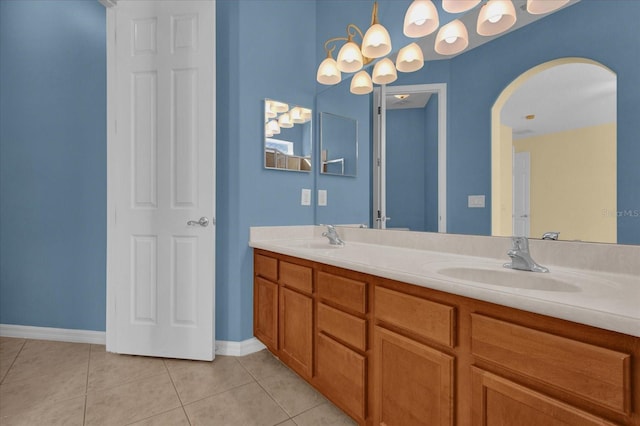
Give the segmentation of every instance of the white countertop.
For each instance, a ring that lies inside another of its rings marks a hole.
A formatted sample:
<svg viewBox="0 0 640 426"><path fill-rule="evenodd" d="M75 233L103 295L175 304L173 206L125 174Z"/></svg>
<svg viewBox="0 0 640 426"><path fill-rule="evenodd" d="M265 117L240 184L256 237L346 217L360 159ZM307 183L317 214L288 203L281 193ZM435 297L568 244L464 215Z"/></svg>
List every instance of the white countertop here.
<svg viewBox="0 0 640 426"><path fill-rule="evenodd" d="M462 255L437 251L349 241L341 248L330 246L326 238L308 235L304 238L264 239L252 238L249 245L253 247L412 284L432 289L515 308L640 337L640 276L589 271L553 266L548 274L509 270L502 266L508 259ZM451 270L472 269L471 274L497 276L513 282L515 286L490 284L451 277L444 274ZM535 282L543 284L541 288Z"/></svg>

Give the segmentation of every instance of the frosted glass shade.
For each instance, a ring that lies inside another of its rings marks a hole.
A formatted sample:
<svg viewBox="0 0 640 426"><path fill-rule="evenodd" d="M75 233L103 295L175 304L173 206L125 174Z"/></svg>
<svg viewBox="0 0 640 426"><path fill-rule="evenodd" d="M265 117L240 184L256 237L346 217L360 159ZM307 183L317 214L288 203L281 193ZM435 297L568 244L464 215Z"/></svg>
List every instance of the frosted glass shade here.
<svg viewBox="0 0 640 426"><path fill-rule="evenodd" d="M350 88L351 93L359 95L371 93L373 90L373 84L370 76L366 71L362 70L353 76L351 83Z"/></svg>
<svg viewBox="0 0 640 426"><path fill-rule="evenodd" d="M569 2L569 0L527 0L527 12L531 14L545 14L553 11L563 6Z"/></svg>
<svg viewBox="0 0 640 426"><path fill-rule="evenodd" d="M272 108L272 102L267 100L266 102L265 100L265 119L274 118L275 118L277 114Z"/></svg>
<svg viewBox="0 0 640 426"><path fill-rule="evenodd" d="M310 121L312 118L312 110L305 108L301 108L302 112L302 116L304 120L304 122Z"/></svg>
<svg viewBox="0 0 640 426"><path fill-rule="evenodd" d="M279 134L280 132L280 127L277 121L276 120L272 120L267 123L266 127L266 131L272 135Z"/></svg>
<svg viewBox="0 0 640 426"><path fill-rule="evenodd" d="M445 11L449 13L460 13L465 12L471 9L480 3L481 0L442 0L442 6Z"/></svg>
<svg viewBox="0 0 640 426"><path fill-rule="evenodd" d="M335 60L331 57L327 57L320 65L317 72L317 81L322 84L329 85L333 85L339 83L341 80L341 73L339 69Z"/></svg>
<svg viewBox="0 0 640 426"><path fill-rule="evenodd" d="M423 53L420 47L416 43L412 43L399 50L396 62L396 67L398 71L405 72L412 72L416 71L420 69L424 66L424 58Z"/></svg>
<svg viewBox="0 0 640 426"><path fill-rule="evenodd" d="M288 104L281 102L272 100L271 103L271 109L273 112L280 113L287 112L289 108Z"/></svg>
<svg viewBox="0 0 640 426"><path fill-rule="evenodd" d="M386 55L391 52L392 46L390 37L388 31L380 24L373 24L367 31L364 36L362 46L362 55L369 58L378 58Z"/></svg>
<svg viewBox="0 0 640 426"><path fill-rule="evenodd" d="M423 37L432 33L439 27L439 19L437 9L431 0L414 0L409 7L405 15L403 30L405 36L413 38Z"/></svg>
<svg viewBox="0 0 640 426"><path fill-rule="evenodd" d="M372 81L376 84L382 85L391 83L397 79L397 72L395 67L392 61L388 58L384 58L375 64L373 71Z"/></svg>
<svg viewBox="0 0 640 426"><path fill-rule="evenodd" d="M481 9L478 17L477 26L477 33L484 36L491 36L499 34L511 28L516 23L516 17L515 8L511 0L489 0Z"/></svg>
<svg viewBox="0 0 640 426"><path fill-rule="evenodd" d="M294 124L299 124L304 123L304 119L301 107L295 107L291 109L289 113L291 120Z"/></svg>
<svg viewBox="0 0 640 426"><path fill-rule="evenodd" d="M464 24L459 20L455 20L440 28L440 29L436 37L435 45L434 47L436 52L442 55L453 55L465 50L469 43L468 32Z"/></svg>
<svg viewBox="0 0 640 426"><path fill-rule="evenodd" d="M357 71L361 69L363 65L363 59L362 54L359 47L356 43L349 41L343 45L338 54L337 61L337 66L340 71L349 73Z"/></svg>
<svg viewBox="0 0 640 426"><path fill-rule="evenodd" d="M278 119L278 123L281 129L282 128L291 128L295 125L292 121L289 113L283 113Z"/></svg>

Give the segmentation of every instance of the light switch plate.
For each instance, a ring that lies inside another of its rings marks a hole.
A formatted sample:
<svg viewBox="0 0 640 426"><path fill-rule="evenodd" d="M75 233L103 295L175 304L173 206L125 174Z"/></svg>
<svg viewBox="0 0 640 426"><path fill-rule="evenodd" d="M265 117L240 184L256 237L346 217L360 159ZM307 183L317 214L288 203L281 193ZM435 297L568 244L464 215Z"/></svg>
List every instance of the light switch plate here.
<svg viewBox="0 0 640 426"><path fill-rule="evenodd" d="M318 206L326 206L327 204L327 190L318 190L318 199L317 197Z"/></svg>
<svg viewBox="0 0 640 426"><path fill-rule="evenodd" d="M469 195L468 198L468 207L471 208L485 208L485 195Z"/></svg>
<svg viewBox="0 0 640 426"><path fill-rule="evenodd" d="M311 204L311 189L302 189L301 194L301 205L306 206L310 206Z"/></svg>

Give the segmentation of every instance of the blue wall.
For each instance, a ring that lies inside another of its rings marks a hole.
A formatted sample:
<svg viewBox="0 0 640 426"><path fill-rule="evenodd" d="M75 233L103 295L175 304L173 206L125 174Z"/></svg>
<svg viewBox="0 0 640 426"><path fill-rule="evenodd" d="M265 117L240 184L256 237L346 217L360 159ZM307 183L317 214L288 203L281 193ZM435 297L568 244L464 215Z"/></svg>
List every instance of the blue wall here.
<svg viewBox="0 0 640 426"><path fill-rule="evenodd" d="M221 340L240 341L252 337L252 295L253 283L252 251L248 246L249 226L311 224L314 220L314 207L300 205L301 188L314 189L314 174L263 169L263 153L262 102L265 97L313 108L315 97L315 50L308 48L315 45L316 2L267 0L261 1L246 1L224 0L217 3L217 187L216 302L216 339ZM240 56L232 55L236 51L242 52Z"/></svg>
<svg viewBox="0 0 640 426"><path fill-rule="evenodd" d="M92 330L105 330L106 219L106 48L104 7L93 1L24 1L0 1L0 323Z"/></svg>

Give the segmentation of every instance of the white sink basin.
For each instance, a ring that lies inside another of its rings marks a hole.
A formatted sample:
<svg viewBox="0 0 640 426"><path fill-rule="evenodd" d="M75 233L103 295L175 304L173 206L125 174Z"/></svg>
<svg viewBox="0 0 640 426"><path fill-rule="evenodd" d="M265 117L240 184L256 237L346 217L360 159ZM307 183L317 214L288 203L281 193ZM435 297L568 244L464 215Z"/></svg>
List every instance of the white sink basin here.
<svg viewBox="0 0 640 426"><path fill-rule="evenodd" d="M573 284L555 278L552 274L523 271L475 268L476 267L448 267L437 270L437 273L447 277L472 282L477 282L490 285L531 290L562 292L576 292L581 291L579 287Z"/></svg>

